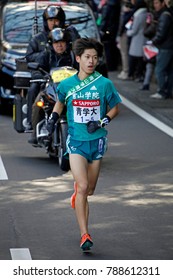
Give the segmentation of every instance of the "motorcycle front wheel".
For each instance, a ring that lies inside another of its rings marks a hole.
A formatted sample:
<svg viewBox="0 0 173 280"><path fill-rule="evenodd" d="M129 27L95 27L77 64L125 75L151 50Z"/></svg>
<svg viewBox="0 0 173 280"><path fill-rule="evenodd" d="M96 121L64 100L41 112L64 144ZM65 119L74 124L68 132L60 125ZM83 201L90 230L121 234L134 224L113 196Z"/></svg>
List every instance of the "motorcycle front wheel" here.
<svg viewBox="0 0 173 280"><path fill-rule="evenodd" d="M67 123L60 123L59 130L59 139L60 143L58 153L59 167L64 171L69 171L70 168L69 159L64 156L64 155L66 151L66 141L68 133L68 127Z"/></svg>

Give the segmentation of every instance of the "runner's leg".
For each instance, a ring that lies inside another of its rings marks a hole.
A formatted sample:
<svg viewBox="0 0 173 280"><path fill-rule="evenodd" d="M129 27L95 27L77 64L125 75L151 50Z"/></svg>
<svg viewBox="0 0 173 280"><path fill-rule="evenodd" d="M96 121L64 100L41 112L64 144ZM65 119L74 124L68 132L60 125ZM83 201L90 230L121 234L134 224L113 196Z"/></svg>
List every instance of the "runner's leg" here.
<svg viewBox="0 0 173 280"><path fill-rule="evenodd" d="M70 165L73 176L77 184L77 193L75 201L75 210L81 234L81 237L84 233L88 232L88 227L87 223L88 217L88 205L87 198L88 180L87 176L88 172L88 163L86 159L80 155L78 154L71 154L69 155L70 159Z"/></svg>
<svg viewBox="0 0 173 280"><path fill-rule="evenodd" d="M78 222L80 230L82 236L83 234L88 232L88 222L89 208L87 198L88 195L92 195L95 189L95 188L97 181L100 168L100 160L94 161L92 162L94 163L88 163L88 162L85 158L78 154L70 154L70 164L72 173L75 181L76 181L77 185L77 193L75 203L75 207L76 215Z"/></svg>

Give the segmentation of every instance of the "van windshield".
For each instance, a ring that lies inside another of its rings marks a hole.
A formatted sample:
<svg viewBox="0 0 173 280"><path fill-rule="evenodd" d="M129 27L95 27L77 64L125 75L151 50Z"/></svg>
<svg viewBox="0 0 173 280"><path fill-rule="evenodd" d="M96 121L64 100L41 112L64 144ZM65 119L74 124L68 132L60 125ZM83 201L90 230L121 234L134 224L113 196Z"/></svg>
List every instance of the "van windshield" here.
<svg viewBox="0 0 173 280"><path fill-rule="evenodd" d="M6 9L4 17L4 21L3 28L4 39L9 42L16 43L28 43L31 38L33 34L33 33L34 15L35 17L33 6L19 6L21 7L16 7L12 9L10 7ZM42 27L42 12L40 9L37 14L38 18L39 31Z"/></svg>
<svg viewBox="0 0 173 280"><path fill-rule="evenodd" d="M21 5L16 5L12 8L11 6L6 6L5 12L3 18L3 33L4 39L10 43L22 43L27 44L30 40L34 33L34 27L35 9L34 5L25 5L19 4ZM81 37L93 37L98 38L98 33L97 28L95 24L95 21L92 16L86 8L78 6L69 6L64 5L63 8L66 14L66 23L73 25L78 31ZM43 27L42 16L45 6L38 6L37 9L38 31L41 31Z"/></svg>

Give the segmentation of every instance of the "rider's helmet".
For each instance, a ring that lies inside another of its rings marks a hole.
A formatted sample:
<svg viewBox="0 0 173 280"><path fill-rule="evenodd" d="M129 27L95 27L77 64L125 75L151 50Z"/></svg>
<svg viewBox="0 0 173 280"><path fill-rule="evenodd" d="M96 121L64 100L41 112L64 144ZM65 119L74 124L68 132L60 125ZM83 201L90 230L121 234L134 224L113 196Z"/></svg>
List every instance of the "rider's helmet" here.
<svg viewBox="0 0 173 280"><path fill-rule="evenodd" d="M49 34L49 41L50 43L54 43L60 41L66 41L67 43L70 42L71 38L69 32L67 30L60 28L56 28L52 30Z"/></svg>
<svg viewBox="0 0 173 280"><path fill-rule="evenodd" d="M64 10L59 6L49 5L45 10L43 14L43 20L46 21L49 19L58 19L60 21L60 25L58 26L63 27L64 27L66 18Z"/></svg>

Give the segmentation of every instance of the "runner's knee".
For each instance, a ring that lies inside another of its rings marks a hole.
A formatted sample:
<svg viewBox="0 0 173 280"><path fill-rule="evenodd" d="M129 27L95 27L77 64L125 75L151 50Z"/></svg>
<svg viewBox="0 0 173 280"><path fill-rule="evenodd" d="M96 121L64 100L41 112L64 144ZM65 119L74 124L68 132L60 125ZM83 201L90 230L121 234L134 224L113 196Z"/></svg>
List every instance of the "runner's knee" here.
<svg viewBox="0 0 173 280"><path fill-rule="evenodd" d="M82 195L87 196L88 192L88 185L85 183L81 183L83 184L78 184L77 190L77 194L78 193Z"/></svg>

